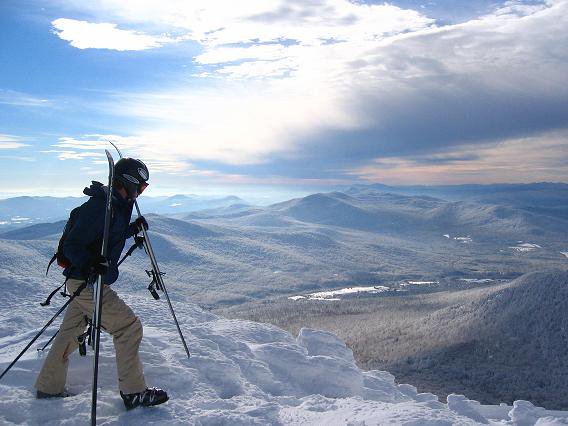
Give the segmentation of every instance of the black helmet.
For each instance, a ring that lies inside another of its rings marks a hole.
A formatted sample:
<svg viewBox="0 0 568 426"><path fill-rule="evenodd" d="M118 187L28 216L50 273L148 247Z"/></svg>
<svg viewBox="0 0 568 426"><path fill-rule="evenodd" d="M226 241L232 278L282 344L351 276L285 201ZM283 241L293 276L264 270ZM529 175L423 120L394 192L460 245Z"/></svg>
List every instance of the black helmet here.
<svg viewBox="0 0 568 426"><path fill-rule="evenodd" d="M144 163L139 159L127 158L122 158L114 165L114 179L124 187L130 199L134 199L136 194L141 194L148 185L149 173L148 169Z"/></svg>

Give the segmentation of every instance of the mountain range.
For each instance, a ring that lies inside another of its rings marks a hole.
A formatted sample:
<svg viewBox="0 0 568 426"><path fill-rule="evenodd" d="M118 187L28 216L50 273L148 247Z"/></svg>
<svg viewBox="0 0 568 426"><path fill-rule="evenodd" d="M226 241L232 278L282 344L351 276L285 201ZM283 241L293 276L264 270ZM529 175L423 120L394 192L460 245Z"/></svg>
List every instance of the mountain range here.
<svg viewBox="0 0 568 426"><path fill-rule="evenodd" d="M467 200L487 204L503 204L525 208L535 207L546 208L568 207L568 183L559 183L541 182L539 183L515 184L494 184L438 185L391 186L380 184L358 185L344 188L346 193L368 189L379 192L394 193L405 195L425 195L451 201L462 201Z"/></svg>
<svg viewBox="0 0 568 426"><path fill-rule="evenodd" d="M34 224L67 219L71 210L86 201L86 197L39 197L24 196L4 199L0 200L0 232L15 229ZM143 211L153 213L168 215L173 215L206 209L222 208L236 204L247 204L237 196L211 197L194 195L176 195L168 197L142 197L139 203Z"/></svg>
<svg viewBox="0 0 568 426"><path fill-rule="evenodd" d="M242 303L256 299L296 293L300 291L332 288L344 285L366 283L393 286L407 279L442 281L463 278L514 277L538 268L563 267L566 263L568 218L560 217L555 218L513 207L460 201L452 202L425 196L409 196L379 192L366 188L360 191L321 193L264 207L250 207L239 204L168 217L161 215L147 214L154 248L168 275L191 299L207 305ZM38 252L34 259L43 264L51 256L65 222L60 221L48 224L37 224L0 234L0 240L17 252L19 246L33 247ZM135 255L125 264L123 278L127 283L145 279L145 257ZM20 268L18 256L14 256L14 273ZM12 261L4 266L11 269Z"/></svg>

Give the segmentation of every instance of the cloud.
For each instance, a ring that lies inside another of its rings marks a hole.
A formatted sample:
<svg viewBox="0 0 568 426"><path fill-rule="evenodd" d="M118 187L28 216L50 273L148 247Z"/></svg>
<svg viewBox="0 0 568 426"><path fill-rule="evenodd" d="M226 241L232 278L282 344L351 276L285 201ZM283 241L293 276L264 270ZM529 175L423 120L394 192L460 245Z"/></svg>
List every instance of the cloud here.
<svg viewBox="0 0 568 426"><path fill-rule="evenodd" d="M5 134L0 134L0 150L16 149L31 146L22 142L23 138L16 136L9 135Z"/></svg>
<svg viewBox="0 0 568 426"><path fill-rule="evenodd" d="M412 158L406 157L394 157L374 160L367 165L348 171L349 174L370 182L375 182L411 184L418 182L425 184L444 184L450 176L462 183L528 182L557 181L568 181L568 131L564 130L531 137L510 139L502 141L498 144L476 145L460 147L443 154Z"/></svg>
<svg viewBox="0 0 568 426"><path fill-rule="evenodd" d="M4 160L9 160L10 162L15 161L33 162L34 162L37 160L33 157L16 156L12 155L0 155L0 158Z"/></svg>
<svg viewBox="0 0 568 426"><path fill-rule="evenodd" d="M110 150L112 147L105 138L101 138L97 135L85 135L82 139L78 139L71 137L61 137L58 142L52 145L53 149L44 150L40 153L53 154L57 154L58 159L62 161L75 160L93 160L94 163L100 158L105 158L104 150L106 149ZM106 160L104 162L106 165Z"/></svg>
<svg viewBox="0 0 568 426"><path fill-rule="evenodd" d="M415 164L415 159L452 165L459 162L482 168L473 147L497 147L506 141L542 138L568 126L568 1L560 0L526 4L513 2L491 14L462 24L437 27L433 20L417 12L388 5L375 5L338 0L219 2L120 1L108 0L96 12L105 18L131 26L152 24L167 31L175 29L202 46L202 52L194 58L202 84L192 81L173 90L147 93L116 94L100 108L121 117L144 120L144 124L123 139L135 142L144 155L162 155L191 169L197 162L213 162L237 173L281 174L292 178L371 177L362 166L375 159ZM95 12L85 1L78 7ZM501 170L484 168L497 176Z"/></svg>
<svg viewBox="0 0 568 426"><path fill-rule="evenodd" d="M58 159L62 161L71 160L75 160L94 159L102 157L106 157L104 153L90 152L79 152L68 150L42 150L41 153L47 153L51 154L53 153L57 154Z"/></svg>
<svg viewBox="0 0 568 426"><path fill-rule="evenodd" d="M52 105L48 99L38 98L28 94L16 91L4 89L0 89L0 104L12 106L37 107L44 107Z"/></svg>
<svg viewBox="0 0 568 426"><path fill-rule="evenodd" d="M53 147L60 148L67 148L75 150L104 151L102 150L107 149L111 149L111 146L108 142L103 135L85 135L83 139L76 139L72 137L63 137L59 138L59 142L53 145Z"/></svg>
<svg viewBox="0 0 568 426"><path fill-rule="evenodd" d="M367 37L371 38L378 35L401 32L431 24L433 20L427 18L412 10L405 10L389 5L371 5L343 0L250 0L245 2L196 0L184 2L173 0L147 0L143 2L135 0L107 0L97 3L87 0L75 0L67 5L83 12L87 11L99 19L110 19L114 22L121 22L132 25L147 25L160 26L165 29L185 30L187 37L208 46L216 46L246 42L262 42L289 39L298 40L305 44L315 43L319 44L324 40L335 38Z"/></svg>
<svg viewBox="0 0 568 426"><path fill-rule="evenodd" d="M127 139L134 140L137 148L150 154L159 154L204 161L215 161L227 164L249 165L268 162L274 155L293 155L301 141L294 137L297 132L315 129L329 118L348 127L351 117L334 109L334 104L321 92L317 95L307 88L302 94L291 88L276 86L271 88L260 84L257 91L250 84L247 91L235 86L227 85L220 92L207 90L203 91L188 90L175 93L126 95L114 98L105 108L109 112L126 117L142 119L147 123L146 128Z"/></svg>
<svg viewBox="0 0 568 426"><path fill-rule="evenodd" d="M152 36L138 31L118 29L116 24L108 23L95 23L71 19L60 18L52 21L53 28L53 32L61 39L69 42L71 46L81 49L105 49L123 51L130 51L145 50L159 47L165 44L179 41L165 35L157 36Z"/></svg>
<svg viewBox="0 0 568 426"><path fill-rule="evenodd" d="M42 151L44 153L55 153L61 161L92 159L92 164L107 164L104 150L109 150L114 157L118 156L114 148L109 141L113 142L120 149L124 156L128 157L130 152L136 152L136 156L141 158L151 169L153 173L158 172L163 172L176 175L196 174L196 170L192 168L189 162L176 158L175 154L164 152L163 148L149 140L135 136L125 137L109 134L95 134L91 135L85 135L80 138L68 137L61 137L57 143L52 145L54 149Z"/></svg>

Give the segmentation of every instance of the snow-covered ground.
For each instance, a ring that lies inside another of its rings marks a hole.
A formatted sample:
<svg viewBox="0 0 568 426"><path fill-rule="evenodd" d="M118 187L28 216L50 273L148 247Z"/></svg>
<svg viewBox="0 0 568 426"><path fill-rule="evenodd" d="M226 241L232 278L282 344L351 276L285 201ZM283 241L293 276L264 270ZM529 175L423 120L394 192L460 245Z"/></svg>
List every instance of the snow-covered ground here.
<svg viewBox="0 0 568 426"><path fill-rule="evenodd" d="M439 402L435 395L417 392L412 385L396 384L394 377L385 371L361 371L356 365L351 351L338 338L327 332L304 329L295 337L273 326L240 320L228 320L189 304L175 306L193 357L187 359L164 302L150 301L147 297L131 296L126 298L146 324L141 350L148 384L165 388L172 399L164 405L148 409L125 410L117 392L114 353L111 339L105 335L102 344L98 414L99 424L280 425L384 425L466 425L481 424L504 425L549 425L568 424L568 412L551 412L535 407L528 402L518 401L512 406L483 406L458 395L450 395L447 404ZM68 384L69 391L76 395L65 399L35 400L33 384L42 362L35 349L54 332L52 328L16 365L0 382L0 424L15 424L70 425L87 423L90 413L92 353L82 359L77 353L72 355ZM36 332L15 321L21 315L38 315L26 307L10 314L14 322L8 325L13 332L0 338L0 370L4 369Z"/></svg>

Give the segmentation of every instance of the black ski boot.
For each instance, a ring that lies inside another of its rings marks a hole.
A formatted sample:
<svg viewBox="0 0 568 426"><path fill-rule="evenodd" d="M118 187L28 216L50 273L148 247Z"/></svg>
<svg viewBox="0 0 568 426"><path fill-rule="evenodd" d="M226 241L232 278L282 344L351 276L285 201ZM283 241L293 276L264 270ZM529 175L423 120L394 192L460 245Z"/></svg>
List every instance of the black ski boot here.
<svg viewBox="0 0 568 426"><path fill-rule="evenodd" d="M120 394L123 400L125 405L128 410L141 406L147 407L161 404L169 400L167 393L163 390L158 388L146 388L144 391L139 393L125 394L121 391Z"/></svg>

